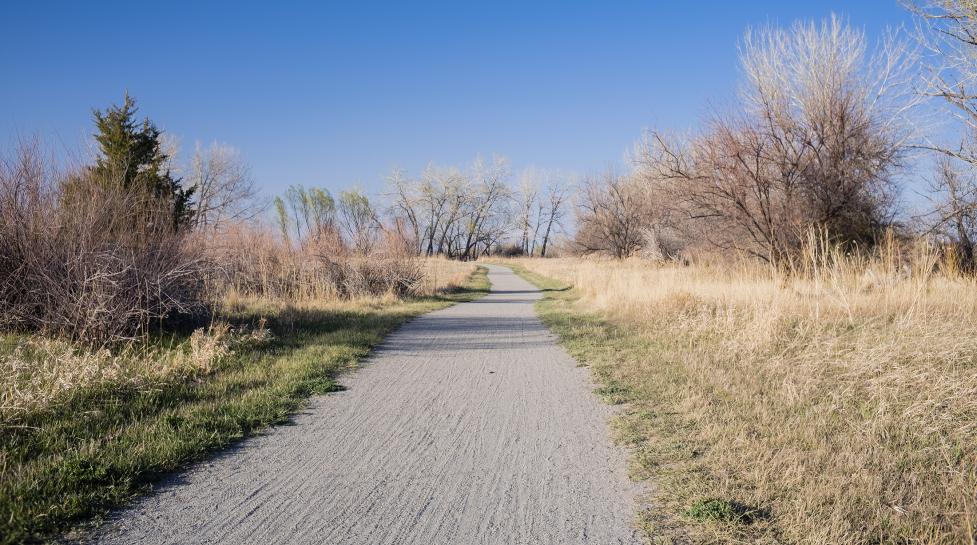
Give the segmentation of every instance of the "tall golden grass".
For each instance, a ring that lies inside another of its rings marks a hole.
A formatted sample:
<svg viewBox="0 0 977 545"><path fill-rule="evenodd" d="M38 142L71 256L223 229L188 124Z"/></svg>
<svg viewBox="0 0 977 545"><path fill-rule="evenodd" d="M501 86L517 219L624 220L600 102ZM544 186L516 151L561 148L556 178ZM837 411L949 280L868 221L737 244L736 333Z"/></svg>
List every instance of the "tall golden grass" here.
<svg viewBox="0 0 977 545"><path fill-rule="evenodd" d="M293 245L259 225L240 225L208 238L208 254L214 256L220 271L209 290L221 302L232 300L271 300L291 302L317 302L353 299L411 296L430 296L461 285L474 270L474 266L441 258L420 258L404 248L402 242L395 239L388 240L368 255L351 252L341 244L330 239L322 243L311 241Z"/></svg>
<svg viewBox="0 0 977 545"><path fill-rule="evenodd" d="M744 531L716 526L701 530L709 540L817 543L973 543L977 518L977 281L956 271L952 262L923 242L901 247L890 240L871 256L853 256L836 249L809 252L800 268L789 276L751 262L691 265L583 259L519 260L528 270L572 284L578 297L570 313L593 313L634 333L634 350L608 355L601 365L601 377L634 393L619 426L635 442L635 474L663 481L656 501L681 519L691 503L706 497L728 498L770 515Z"/></svg>

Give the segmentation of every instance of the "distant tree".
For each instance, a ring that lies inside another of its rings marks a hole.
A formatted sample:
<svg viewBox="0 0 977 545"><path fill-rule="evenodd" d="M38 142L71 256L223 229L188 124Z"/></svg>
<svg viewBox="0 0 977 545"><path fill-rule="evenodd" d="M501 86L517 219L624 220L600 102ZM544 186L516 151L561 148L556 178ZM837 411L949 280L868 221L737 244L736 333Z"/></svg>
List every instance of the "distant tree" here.
<svg viewBox="0 0 977 545"><path fill-rule="evenodd" d="M187 176L187 184L195 193L194 222L197 227L213 229L220 229L224 223L242 220L248 220L256 216L262 208L257 201L257 190L248 167L242 160L238 151L233 147L215 142L206 150L197 145Z"/></svg>
<svg viewBox="0 0 977 545"><path fill-rule="evenodd" d="M620 259L634 256L643 246L650 216L641 189L632 177L620 176L608 171L602 177L591 179L585 182L579 204L577 222L579 226L575 241L578 248L585 253L605 253Z"/></svg>
<svg viewBox="0 0 977 545"><path fill-rule="evenodd" d="M521 173L518 191L513 195L517 200L517 209L516 226L520 232L521 255L531 255L535 242L535 235L534 231L538 232L541 203L539 199L538 179L539 175L536 169L527 169Z"/></svg>
<svg viewBox="0 0 977 545"><path fill-rule="evenodd" d="M540 256L545 257L551 239L556 229L562 228L562 223L566 210L566 206L571 194L571 187L557 179L553 179L547 184L545 198L540 200L536 232L542 231L541 249Z"/></svg>
<svg viewBox="0 0 977 545"><path fill-rule="evenodd" d="M440 254L455 258L456 241L461 237L459 224L471 181L456 168L440 168L430 164L423 172L419 189L419 202L425 216L426 225L424 229L425 251L426 255Z"/></svg>
<svg viewBox="0 0 977 545"><path fill-rule="evenodd" d="M380 221L374 209L366 195L355 190L341 192L339 202L339 210L341 218L341 222L344 232L348 238L350 246L360 253L366 255L372 251L377 242L381 226Z"/></svg>
<svg viewBox="0 0 977 545"><path fill-rule="evenodd" d="M418 185L415 181L407 177L404 171L397 169L392 172L388 179L390 190L388 197L392 200L388 211L394 222L394 228L401 240L417 254L421 253L423 240L422 231L426 226L422 227L423 217L423 212Z"/></svg>
<svg viewBox="0 0 977 545"><path fill-rule="evenodd" d="M323 188L306 188L301 185L293 185L287 189L285 198L276 197L273 202L279 227L285 239L293 241L300 246L306 243L318 244L325 241L334 242L338 235L336 216L336 203L329 191Z"/></svg>
<svg viewBox="0 0 977 545"><path fill-rule="evenodd" d="M513 218L513 228L519 231L521 254L545 256L553 234L562 227L562 222L570 195L570 186L564 178L557 173L537 169L533 167L524 170L520 175L518 189L513 192L515 207Z"/></svg>
<svg viewBox="0 0 977 545"><path fill-rule="evenodd" d="M490 164L486 164L480 157L476 158L471 168L472 183L467 194L463 196L465 225L464 245L460 256L462 260L476 259L505 236L511 225L511 218L506 205L512 198L511 191L506 182L510 174L508 159L496 155Z"/></svg>
<svg viewBox="0 0 977 545"><path fill-rule="evenodd" d="M190 200L194 192L193 188L183 189L180 179L173 177L166 165L168 157L162 150L160 130L147 118L140 122L136 119L137 110L135 100L126 93L122 106L114 105L103 111L94 111L94 118L97 132L94 136L99 146L99 155L91 171L97 181L104 184L117 184L127 192L137 193L142 192L167 203L171 209L175 226L187 226L192 222L193 214Z"/></svg>
<svg viewBox="0 0 977 545"><path fill-rule="evenodd" d="M442 255L450 258L475 259L494 248L509 236L518 221L524 222L519 227L524 233L530 230L526 217L519 219L513 209L514 194L507 182L510 172L507 159L494 156L489 163L478 157L467 170L430 164L417 178L410 178L402 170L395 170L388 178L388 204L385 208L391 219L389 228L405 245L421 255ZM530 204L530 219L539 212ZM542 209L542 203L533 196L535 206ZM537 233L541 226L536 222Z"/></svg>
<svg viewBox="0 0 977 545"><path fill-rule="evenodd" d="M290 239L289 231L290 221L285 201L280 197L275 197L273 203L275 210L275 214L279 228L283 238L287 243Z"/></svg>

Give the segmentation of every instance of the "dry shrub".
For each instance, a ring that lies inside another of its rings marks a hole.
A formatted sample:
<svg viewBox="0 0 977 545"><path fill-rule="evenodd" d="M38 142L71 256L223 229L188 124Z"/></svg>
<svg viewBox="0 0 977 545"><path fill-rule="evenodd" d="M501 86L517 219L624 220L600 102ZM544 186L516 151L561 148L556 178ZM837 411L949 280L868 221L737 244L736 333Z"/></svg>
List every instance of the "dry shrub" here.
<svg viewBox="0 0 977 545"><path fill-rule="evenodd" d="M67 175L53 171L41 158L36 147L24 147L16 159L0 161L0 327L43 332L92 343L104 343L143 334L150 325L171 316L199 311L203 308L203 282L208 262L187 233L174 229L171 212L151 197L124 192L111 183L97 180L85 172Z"/></svg>
<svg viewBox="0 0 977 545"><path fill-rule="evenodd" d="M369 255L349 251L337 237L323 237L293 247L266 228L259 226L238 225L208 239L209 253L215 256L222 272L218 283L210 290L220 297L290 301L323 301L392 295L399 297L432 294L445 286L433 287L427 275L427 262L445 260L420 258L394 236L385 236ZM474 266L459 266L470 273ZM458 284L464 280L450 279Z"/></svg>
<svg viewBox="0 0 977 545"><path fill-rule="evenodd" d="M568 259L519 261L531 270L572 283L581 297L577 309L596 312L636 333L635 344L596 364L595 372L634 393L632 407L622 419L622 428L638 435L635 461L638 473L660 480L658 501L680 517L696 499L718 497L769 510L772 523L754 522L751 538L722 527L705 528L709 540L816 543L969 543L977 523L977 288L974 278L955 274L932 247L920 241L900 246L890 239L872 256L859 256L816 245L807 249L808 262L788 277L754 262L683 266L643 262Z"/></svg>
<svg viewBox="0 0 977 545"><path fill-rule="evenodd" d="M818 24L797 22L788 29L769 27L747 32L740 48L744 79L739 102L729 111L709 116L702 131L690 136L668 136L654 132L638 149L639 176L664 214L645 214L653 226L666 227L690 246L708 245L718 249L748 253L764 261L781 264L795 260L802 249L808 229L827 229L840 242L862 246L873 243L878 233L891 223L898 188L897 175L907 163L916 124L907 115L920 100L908 83L913 80L915 58L905 41L892 36L871 47L864 32L833 16Z"/></svg>

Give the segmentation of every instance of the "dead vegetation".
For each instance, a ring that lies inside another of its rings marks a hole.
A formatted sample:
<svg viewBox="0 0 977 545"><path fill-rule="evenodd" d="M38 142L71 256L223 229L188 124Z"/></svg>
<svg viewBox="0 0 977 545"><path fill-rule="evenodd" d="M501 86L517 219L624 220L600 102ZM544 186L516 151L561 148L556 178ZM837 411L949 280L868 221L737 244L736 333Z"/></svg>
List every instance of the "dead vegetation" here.
<svg viewBox="0 0 977 545"><path fill-rule="evenodd" d="M169 315L206 312L207 297L203 286L213 266L191 233L173 228L170 208L142 193L125 191L112 181L98 180L89 172L58 173L43 161L37 146L25 146L16 157L0 160L0 248L0 325L9 329L40 332L95 344L135 338Z"/></svg>
<svg viewBox="0 0 977 545"><path fill-rule="evenodd" d="M809 246L803 270L786 277L774 268L747 261L687 266L646 262L568 259L518 261L530 270L572 285L574 290L544 304L543 313L565 339L572 352L590 365L614 401L629 404L616 426L619 438L632 447L634 476L655 480L650 535L710 542L881 543L969 543L977 526L977 403L977 300L974 280L925 244L902 246L889 238L874 255L858 257L835 247ZM710 499L742 508L745 519L716 520L694 517Z"/></svg>

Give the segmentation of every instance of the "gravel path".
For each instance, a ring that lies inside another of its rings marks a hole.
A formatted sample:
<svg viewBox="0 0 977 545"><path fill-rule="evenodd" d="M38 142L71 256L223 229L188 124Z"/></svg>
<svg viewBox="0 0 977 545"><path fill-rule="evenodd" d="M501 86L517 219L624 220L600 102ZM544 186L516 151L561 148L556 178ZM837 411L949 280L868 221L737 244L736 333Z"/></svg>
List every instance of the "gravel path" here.
<svg viewBox="0 0 977 545"><path fill-rule="evenodd" d="M103 543L238 543L387 544L552 544L557 545L639 543L633 528L635 490L625 475L623 454L609 443L606 422L610 410L594 398L586 370L576 366L534 314L533 303L541 297L540 291L504 267L490 266L492 293L480 300L458 305L417 318L389 337L359 371L342 378L347 390L318 397L290 425L277 427L160 485L156 492L113 517L93 539Z"/></svg>

